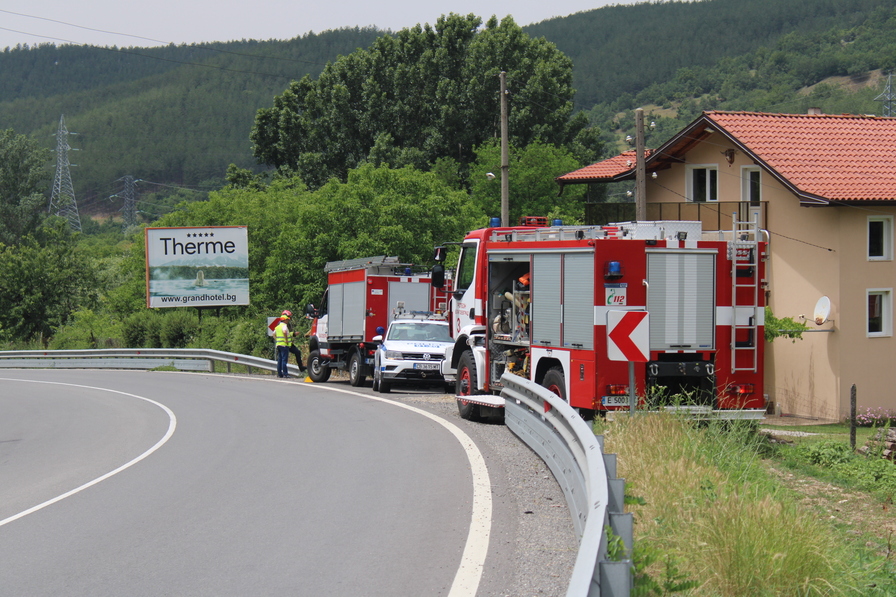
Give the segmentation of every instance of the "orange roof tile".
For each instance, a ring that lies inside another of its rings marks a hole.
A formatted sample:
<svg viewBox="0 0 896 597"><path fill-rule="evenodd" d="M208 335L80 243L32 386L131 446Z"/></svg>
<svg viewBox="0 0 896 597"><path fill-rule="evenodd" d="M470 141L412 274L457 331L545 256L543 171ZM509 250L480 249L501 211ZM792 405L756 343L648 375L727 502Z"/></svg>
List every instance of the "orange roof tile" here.
<svg viewBox="0 0 896 597"><path fill-rule="evenodd" d="M896 200L896 119L870 116L840 115L800 115L736 112L706 112L704 117L715 124L725 133L803 194L831 200L848 201L867 201Z"/></svg>
<svg viewBox="0 0 896 597"><path fill-rule="evenodd" d="M636 151L630 150L621 154L558 177L555 180L560 183L576 182L599 179L604 180L612 180L627 174L633 174L635 169ZM649 156L649 150L644 153Z"/></svg>

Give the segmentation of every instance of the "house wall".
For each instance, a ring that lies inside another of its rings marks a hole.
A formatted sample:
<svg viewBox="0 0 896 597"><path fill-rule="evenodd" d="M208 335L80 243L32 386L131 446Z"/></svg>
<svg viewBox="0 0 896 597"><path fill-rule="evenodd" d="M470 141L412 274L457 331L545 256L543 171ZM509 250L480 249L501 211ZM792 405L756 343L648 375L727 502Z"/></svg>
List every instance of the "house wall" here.
<svg viewBox="0 0 896 597"><path fill-rule="evenodd" d="M896 221L896 207L856 206L835 208L840 217L841 235L841 288L837 326L841 341L840 411L845 415L849 413L850 387L855 384L859 409L870 408L882 408L896 411L896 338L892 334L885 337L867 337L867 289L890 288L896 293L896 260L869 261L867 254L867 229L869 216L892 215ZM890 320L894 316L891 303Z"/></svg>

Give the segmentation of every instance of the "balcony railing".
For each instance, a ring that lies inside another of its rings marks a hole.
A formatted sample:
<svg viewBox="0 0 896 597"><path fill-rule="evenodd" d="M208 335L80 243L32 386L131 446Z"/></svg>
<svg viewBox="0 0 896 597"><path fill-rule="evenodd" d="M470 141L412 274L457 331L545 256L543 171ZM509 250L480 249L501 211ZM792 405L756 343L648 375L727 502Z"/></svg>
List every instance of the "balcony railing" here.
<svg viewBox="0 0 896 597"><path fill-rule="evenodd" d="M760 228L767 229L767 202L761 202L757 205L746 202L680 202L676 203L647 203L646 221L669 220L701 221L703 230L728 230L731 226L731 215L737 212L739 221L752 221L754 213L758 215ZM631 221L635 219L635 205L631 203L593 203L586 205L585 217L587 225L600 225L616 222Z"/></svg>

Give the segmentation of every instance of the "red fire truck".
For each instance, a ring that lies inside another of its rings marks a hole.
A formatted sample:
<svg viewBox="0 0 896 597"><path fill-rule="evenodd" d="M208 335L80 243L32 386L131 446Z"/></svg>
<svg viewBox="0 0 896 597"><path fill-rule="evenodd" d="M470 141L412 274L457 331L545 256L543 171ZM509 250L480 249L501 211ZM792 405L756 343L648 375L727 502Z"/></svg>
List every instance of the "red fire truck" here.
<svg viewBox="0 0 896 597"><path fill-rule="evenodd" d="M310 335L307 367L309 376L315 383L328 381L333 369L348 370L351 386L360 386L372 372L373 356L378 344L372 340L387 328L397 308L404 313L425 312L443 312L446 304L446 292L432 286L429 271L421 272L411 264L400 263L397 257L379 256L326 263L325 270L328 276L328 287L320 306L308 305L305 310L306 315L313 319Z"/></svg>
<svg viewBox="0 0 896 597"><path fill-rule="evenodd" d="M500 378L508 370L551 389L584 414L629 408L631 371L640 405L687 404L724 418L761 418L767 402L763 390L764 309L767 238L755 223L733 222L732 231L702 232L700 222L671 221L633 222L604 226L548 226L546 221L527 217L526 226L487 228L470 232L462 242L448 312L455 345L446 356L443 374L456 376L456 392L461 417L472 419L503 407ZM607 336L608 316L617 311L647 311L649 315L649 358L633 364L610 359ZM433 269L433 284L440 285L445 269ZM445 260L447 247L436 248L436 261Z"/></svg>

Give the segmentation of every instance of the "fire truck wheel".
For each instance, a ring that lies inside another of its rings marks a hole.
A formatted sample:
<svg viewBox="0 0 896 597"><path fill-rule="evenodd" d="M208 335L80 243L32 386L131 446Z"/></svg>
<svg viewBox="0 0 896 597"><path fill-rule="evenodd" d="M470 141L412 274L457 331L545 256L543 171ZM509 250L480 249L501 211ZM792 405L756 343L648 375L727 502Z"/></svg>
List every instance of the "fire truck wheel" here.
<svg viewBox="0 0 896 597"><path fill-rule="evenodd" d="M330 378L331 369L324 363L318 350L315 350L310 352L307 363L308 374L312 381L319 383L325 382Z"/></svg>
<svg viewBox="0 0 896 597"><path fill-rule="evenodd" d="M461 356L459 361L456 388L456 392L459 411L461 418L473 421L478 420L480 412L479 405L463 400L461 396L471 396L476 394L477 382L477 374L474 360L470 351L465 351Z"/></svg>
<svg viewBox="0 0 896 597"><path fill-rule="evenodd" d="M351 386L356 387L362 386L364 384L366 377L363 372L363 361L359 352L355 351L352 355L349 361L349 379Z"/></svg>
<svg viewBox="0 0 896 597"><path fill-rule="evenodd" d="M546 372L541 385L564 400L568 402L566 394L565 382L562 369L558 367L553 367Z"/></svg>

